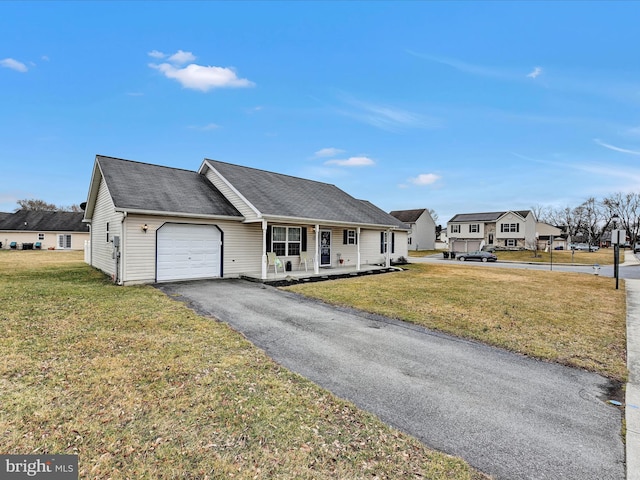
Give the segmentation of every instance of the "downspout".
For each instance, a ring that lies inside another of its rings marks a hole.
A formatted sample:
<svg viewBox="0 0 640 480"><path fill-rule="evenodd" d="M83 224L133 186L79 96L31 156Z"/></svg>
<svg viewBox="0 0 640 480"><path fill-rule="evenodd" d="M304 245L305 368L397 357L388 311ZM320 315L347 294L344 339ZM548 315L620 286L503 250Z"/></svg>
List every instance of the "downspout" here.
<svg viewBox="0 0 640 480"><path fill-rule="evenodd" d="M267 244L266 240L267 234L267 221L262 219L262 249L263 255L262 253L261 272L261 279L267 279L267 273L268 269L267 260Z"/></svg>
<svg viewBox="0 0 640 480"><path fill-rule="evenodd" d="M361 269L361 259L360 244L361 240L360 235L361 237L361 228L357 226L356 237L357 256L356 271L360 271Z"/></svg>
<svg viewBox="0 0 640 480"><path fill-rule="evenodd" d="M319 259L320 251L319 247L320 225L316 223L315 228L315 244L314 267L314 274L319 274Z"/></svg>

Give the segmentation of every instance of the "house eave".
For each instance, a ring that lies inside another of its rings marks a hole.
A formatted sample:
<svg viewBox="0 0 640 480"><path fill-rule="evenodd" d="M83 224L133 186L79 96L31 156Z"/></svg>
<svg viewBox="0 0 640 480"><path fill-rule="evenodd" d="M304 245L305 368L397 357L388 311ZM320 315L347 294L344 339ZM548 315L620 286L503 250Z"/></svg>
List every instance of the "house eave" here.
<svg viewBox="0 0 640 480"><path fill-rule="evenodd" d="M315 225L346 227L355 227L375 229L389 229L401 231L408 230L396 225L382 224L359 223L355 222L340 221L321 219L306 218L287 216L267 215L263 215L263 219L270 222L293 223ZM257 222L262 220L253 220Z"/></svg>
<svg viewBox="0 0 640 480"><path fill-rule="evenodd" d="M181 212L159 211L154 210L136 209L116 207L114 211L130 215L166 216L171 217L183 217L205 219L228 220L242 222L245 218L241 216L218 215Z"/></svg>

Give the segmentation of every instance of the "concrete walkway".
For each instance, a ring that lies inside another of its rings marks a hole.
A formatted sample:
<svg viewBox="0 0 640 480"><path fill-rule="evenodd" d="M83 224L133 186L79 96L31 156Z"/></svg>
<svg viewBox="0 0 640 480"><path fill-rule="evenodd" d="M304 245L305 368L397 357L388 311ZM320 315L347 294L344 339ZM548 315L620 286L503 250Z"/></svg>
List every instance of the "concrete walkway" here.
<svg viewBox="0 0 640 480"><path fill-rule="evenodd" d="M627 296L627 359L629 374L625 400L626 430L626 454L627 480L640 480L640 280L626 279L625 283ZM626 255L627 259L624 264L640 263L634 255Z"/></svg>

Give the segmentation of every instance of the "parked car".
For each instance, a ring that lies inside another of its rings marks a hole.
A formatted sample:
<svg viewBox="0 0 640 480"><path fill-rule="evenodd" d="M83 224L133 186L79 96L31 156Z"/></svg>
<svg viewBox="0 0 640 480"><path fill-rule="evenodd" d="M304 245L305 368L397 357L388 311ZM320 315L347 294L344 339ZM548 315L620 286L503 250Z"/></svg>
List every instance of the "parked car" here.
<svg viewBox="0 0 640 480"><path fill-rule="evenodd" d="M594 252L599 250L599 247L594 245L589 245L585 243L578 243L574 244L570 244L570 248L571 250L584 251L589 251Z"/></svg>
<svg viewBox="0 0 640 480"><path fill-rule="evenodd" d="M636 253L640 252L640 243L636 243L634 246L634 253Z"/></svg>
<svg viewBox="0 0 640 480"><path fill-rule="evenodd" d="M466 252L458 253L458 260L462 261L469 260L478 260L484 262L493 261L497 261L497 256L493 253L482 251L474 251L472 252Z"/></svg>

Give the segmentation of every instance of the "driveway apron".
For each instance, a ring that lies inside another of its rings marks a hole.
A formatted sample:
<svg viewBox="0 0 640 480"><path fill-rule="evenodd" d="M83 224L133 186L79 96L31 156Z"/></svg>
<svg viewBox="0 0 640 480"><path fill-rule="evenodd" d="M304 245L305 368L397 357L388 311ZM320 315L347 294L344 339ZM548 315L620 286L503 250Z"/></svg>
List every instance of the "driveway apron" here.
<svg viewBox="0 0 640 480"><path fill-rule="evenodd" d="M351 309L339 308L260 284L236 280L215 280L158 285L165 293L185 302L198 313L218 319L240 332L280 364L377 416L393 426L414 436L430 447L462 458L478 469L499 479L621 479L625 478L624 449L621 437L621 411L607 402L608 379L595 374L544 362L428 330L421 327Z"/></svg>

